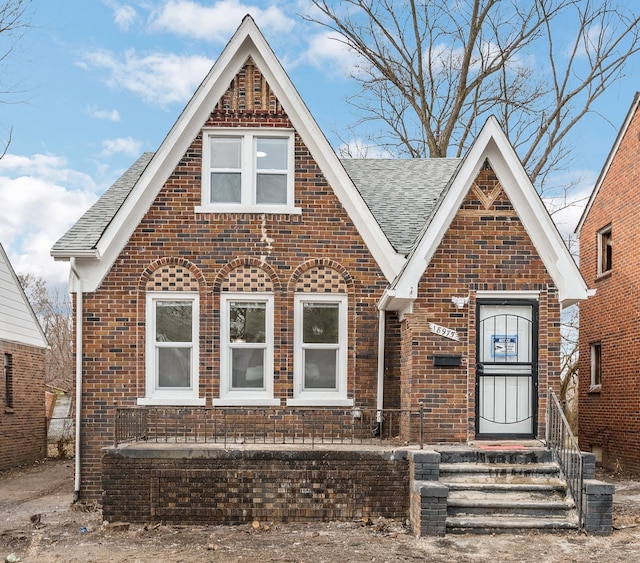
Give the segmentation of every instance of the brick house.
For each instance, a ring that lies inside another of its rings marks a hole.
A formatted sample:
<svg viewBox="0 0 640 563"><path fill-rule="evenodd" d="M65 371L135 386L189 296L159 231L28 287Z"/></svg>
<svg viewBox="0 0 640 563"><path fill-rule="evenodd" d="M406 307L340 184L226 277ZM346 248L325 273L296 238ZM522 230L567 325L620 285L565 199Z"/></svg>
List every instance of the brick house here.
<svg viewBox="0 0 640 563"><path fill-rule="evenodd" d="M46 338L3 248L0 243L0 356L3 368L0 384L0 471L44 459L46 455L45 382L45 352L48 345Z"/></svg>
<svg viewBox="0 0 640 563"><path fill-rule="evenodd" d="M609 467L640 471L640 317L640 253L640 230L637 217L640 206L640 191L637 186L638 139L640 135L640 96L636 94L576 229L580 243L580 267L585 280L596 294L580 306L579 365L579 436L581 448L596 453L597 458Z"/></svg>
<svg viewBox="0 0 640 563"><path fill-rule="evenodd" d="M560 309L587 298L587 286L496 119L490 118L463 159L339 160L252 19L247 16L155 154L144 154L52 248L54 258L70 261L78 342L78 384L82 389L77 496L94 500L110 482L102 480L104 448L113 445L117 417L143 411L145 429L171 425L179 415L186 441L199 431L198 413L233 409L233 429L239 429L276 410L300 438L309 433L310 408L357 420L373 411L373 435L386 431L399 443L415 443L420 437L430 443L464 443L485 438L544 438L548 389L559 387ZM163 480L175 477L168 467L197 467L193 455L163 466L143 500L159 493ZM411 418L419 410L424 424L418 431ZM131 502L131 487L120 502ZM209 421L209 434L220 428Z"/></svg>

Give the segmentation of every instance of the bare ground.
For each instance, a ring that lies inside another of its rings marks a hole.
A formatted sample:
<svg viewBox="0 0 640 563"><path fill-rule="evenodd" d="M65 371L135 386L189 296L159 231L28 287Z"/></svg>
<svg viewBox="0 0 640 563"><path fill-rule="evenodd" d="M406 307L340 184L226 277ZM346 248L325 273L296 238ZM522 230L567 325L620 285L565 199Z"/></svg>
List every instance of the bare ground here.
<svg viewBox="0 0 640 563"><path fill-rule="evenodd" d="M304 524L269 522L259 522L238 526L177 526L103 523L98 507L72 505L73 479L73 461L49 461L0 474L0 561L17 559L22 562L213 562L249 561L280 562L404 562L409 561L454 562L508 562L522 561L569 562L573 561L628 562L640 561L640 477L602 474L598 477L616 484L614 503L614 533L608 537L596 537L577 532L552 534L448 535L443 538L415 538L402 522L384 520Z"/></svg>

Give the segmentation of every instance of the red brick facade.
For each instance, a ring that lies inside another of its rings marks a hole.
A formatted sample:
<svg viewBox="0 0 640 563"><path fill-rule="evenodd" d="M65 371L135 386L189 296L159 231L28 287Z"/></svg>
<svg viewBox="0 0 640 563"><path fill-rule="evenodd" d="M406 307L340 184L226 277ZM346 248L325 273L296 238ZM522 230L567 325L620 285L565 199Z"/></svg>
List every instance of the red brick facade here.
<svg viewBox="0 0 640 563"><path fill-rule="evenodd" d="M640 229L638 222L640 199L638 161L640 157L638 142L640 135L640 116L635 109L615 151L610 157L610 165L592 199L588 212L583 219L580 231L580 267L588 286L596 290L596 295L580 305L579 414L579 433L580 445L583 450L602 453L602 462L609 467L640 471L640 251ZM611 226L612 254L612 269L607 273L598 276L598 231ZM591 347L599 343L601 351L601 386L591 386Z"/></svg>
<svg viewBox="0 0 640 563"><path fill-rule="evenodd" d="M416 408L421 401L428 414L426 432L427 440L434 442L462 442L475 439L476 292L481 291L513 292L534 290L539 294L538 424L533 434L542 438L546 435L544 422L548 388L559 389L560 308L555 287L528 235L491 169L486 167L479 175L459 210L421 279L418 299L411 314L406 315L402 333L402 408ZM461 355L462 361L459 367L434 366L434 354ZM430 331L428 322L455 329L460 337L459 341L449 340ZM466 307L458 310L452 303L451 297L468 295L470 299Z"/></svg>
<svg viewBox="0 0 640 563"><path fill-rule="evenodd" d="M201 202L202 132L197 135L96 290L83 295L83 383L81 449L82 498L100 498L103 448L113 443L115 407L134 406L145 393L145 296L148 291L196 291L199 296L199 356L200 396L209 407L220 395L220 312L223 292L234 291L269 292L274 295L274 396L283 407L293 397L294 295L306 291L347 294L347 395L355 407L377 408L379 315L377 305L389 283L342 204L297 131L295 138L295 204L302 214L220 213L195 213ZM535 248L489 165L480 173L423 276L412 312L402 315L385 313L384 408L416 409L422 403L428 415L426 439L433 442L464 442L475 437L475 296L477 291L535 292L539 304L538 421L533 434L543 436L547 387L559 385L559 307L556 289ZM203 127L294 128L292 123L258 69L249 61L211 112ZM460 367L433 367L433 354L459 354L463 358ZM429 332L429 321L453 328L461 335L458 343ZM463 310L452 306L451 296L470 295L470 302Z"/></svg>
<svg viewBox="0 0 640 563"><path fill-rule="evenodd" d="M46 457L46 430L44 374L44 349L0 340L0 362L4 361L5 354L9 355L12 387L8 395L13 397L8 402L5 374L0 379L0 471L41 460Z"/></svg>

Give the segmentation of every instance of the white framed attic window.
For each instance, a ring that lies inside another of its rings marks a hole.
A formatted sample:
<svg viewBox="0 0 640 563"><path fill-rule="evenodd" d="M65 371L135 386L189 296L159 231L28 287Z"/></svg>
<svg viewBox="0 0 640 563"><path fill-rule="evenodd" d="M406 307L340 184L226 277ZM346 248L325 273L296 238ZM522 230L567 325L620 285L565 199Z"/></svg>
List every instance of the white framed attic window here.
<svg viewBox="0 0 640 563"><path fill-rule="evenodd" d="M146 296L146 338L145 361L146 385L145 397L138 399L138 405L192 405L197 406L205 404L205 399L199 398L199 330L199 294L190 292L148 292Z"/></svg>
<svg viewBox="0 0 640 563"><path fill-rule="evenodd" d="M287 400L287 404L293 406L353 406L353 401L347 398L347 296L328 293L297 293L294 298L294 398Z"/></svg>
<svg viewBox="0 0 640 563"><path fill-rule="evenodd" d="M299 209L294 209L294 136L291 130L240 129L227 129L203 130L202 180L202 191L201 206L196 208L196 212L247 212L270 213L300 213Z"/></svg>
<svg viewBox="0 0 640 563"><path fill-rule="evenodd" d="M273 383L274 326L274 296L270 293L234 293L230 292L221 294L220 319L220 398L213 401L215 405L243 406L248 405L280 405L280 399L274 399Z"/></svg>

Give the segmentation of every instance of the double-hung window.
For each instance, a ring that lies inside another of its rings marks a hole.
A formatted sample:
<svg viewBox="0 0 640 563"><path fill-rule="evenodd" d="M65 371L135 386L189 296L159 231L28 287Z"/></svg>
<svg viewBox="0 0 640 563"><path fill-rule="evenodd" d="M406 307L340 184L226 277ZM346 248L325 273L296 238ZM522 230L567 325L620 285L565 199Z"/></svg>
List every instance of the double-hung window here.
<svg viewBox="0 0 640 563"><path fill-rule="evenodd" d="M279 404L279 400L273 398L273 295L265 293L230 293L221 295L220 353L220 397L214 404L245 405L270 405Z"/></svg>
<svg viewBox="0 0 640 563"><path fill-rule="evenodd" d="M201 212L220 211L243 212L297 212L293 207L293 134L287 131L267 130L216 129L203 131L203 142L202 205L196 210Z"/></svg>
<svg viewBox="0 0 640 563"><path fill-rule="evenodd" d="M199 370L198 332L199 320L199 299L197 293L185 292L148 292L146 299L146 396L138 399L138 404L197 405L204 404L204 399L199 398L198 374Z"/></svg>
<svg viewBox="0 0 640 563"><path fill-rule="evenodd" d="M295 295L294 316L295 349L294 354L294 398L287 402L291 405L306 405L351 406L352 401L347 398L347 299L346 295L301 293Z"/></svg>

